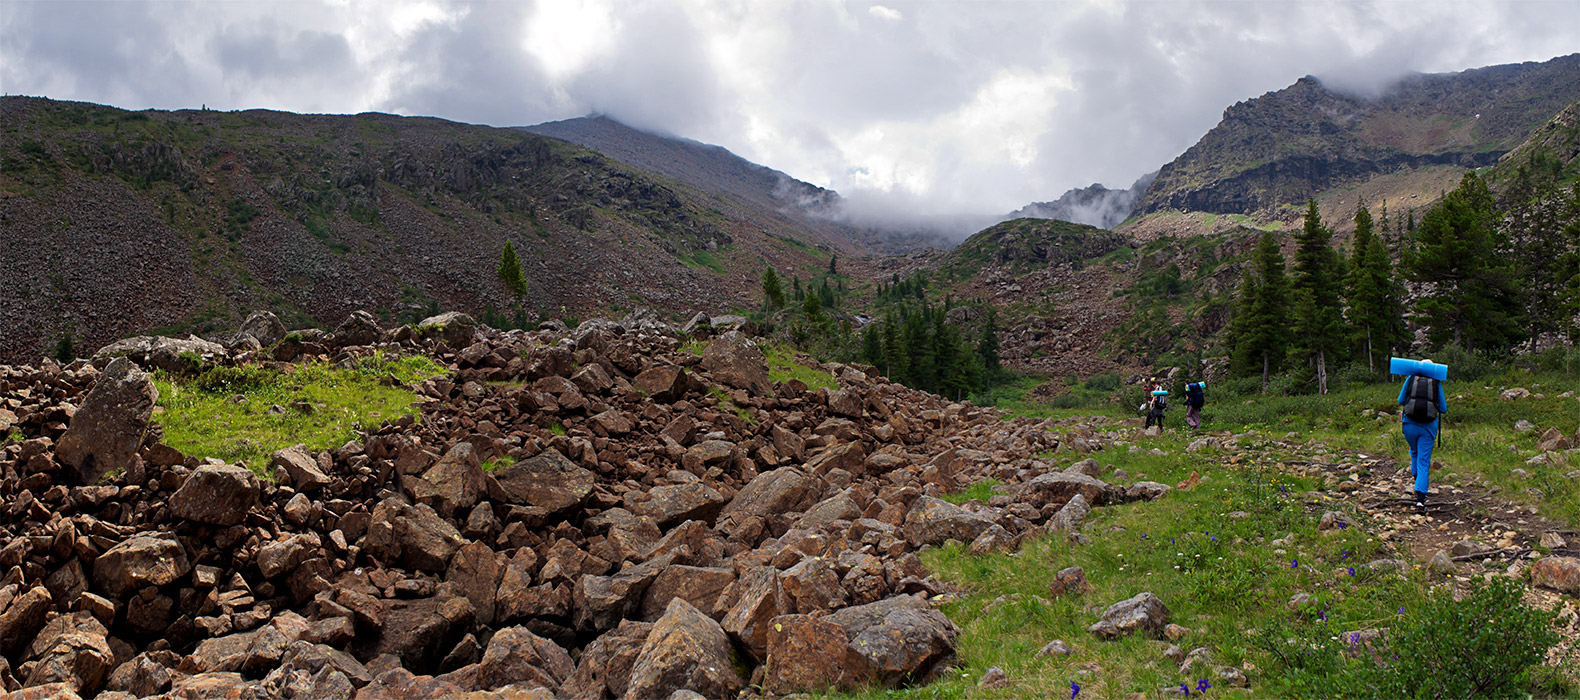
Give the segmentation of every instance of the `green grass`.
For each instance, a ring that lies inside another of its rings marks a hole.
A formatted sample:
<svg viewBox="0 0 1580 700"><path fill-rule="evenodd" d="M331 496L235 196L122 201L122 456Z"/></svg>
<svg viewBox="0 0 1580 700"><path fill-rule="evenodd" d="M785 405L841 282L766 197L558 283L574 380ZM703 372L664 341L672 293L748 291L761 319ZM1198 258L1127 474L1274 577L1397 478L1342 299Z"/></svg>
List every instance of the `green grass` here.
<svg viewBox="0 0 1580 700"><path fill-rule="evenodd" d="M1104 380L1108 375L1104 375L1071 385L1063 393L1047 399L1032 397L1031 392L1050 379L1031 375L1019 375L986 391L973 394L970 400L977 405L997 407L1011 417L1058 418L1098 415L1110 417L1129 417L1112 400L1118 377L1112 387Z"/></svg>
<svg viewBox="0 0 1580 700"><path fill-rule="evenodd" d="M562 437L567 434L563 424L556 422L549 429L551 434Z"/></svg>
<svg viewBox="0 0 1580 700"><path fill-rule="evenodd" d="M757 422L748 409L736 403L723 388L716 386L709 387L709 393L715 397L718 403L719 408L733 412L737 417L746 422L754 424Z"/></svg>
<svg viewBox="0 0 1580 700"><path fill-rule="evenodd" d="M481 469L485 471L491 472L512 466L517 460L513 457L509 455L503 455L489 460L481 464Z"/></svg>
<svg viewBox="0 0 1580 700"><path fill-rule="evenodd" d="M1082 697L1120 697L1137 692L1153 698L1160 688L1209 677L1208 671L1179 675L1176 664L1161 656L1162 644L1137 635L1108 643L1085 631L1105 606L1149 590L1170 607L1172 621L1195 631L1177 643L1184 650L1208 647L1216 663L1240 666L1252 681L1251 696L1308 695L1314 692L1287 675L1269 650L1270 639L1326 637L1347 631L1390 624L1400 607L1408 611L1424 603L1426 592L1420 574L1372 573L1360 568L1350 577L1347 568L1385 556L1382 545L1365 535L1365 526L1321 534L1316 531L1319 510L1307 508L1298 496L1316 484L1262 467L1233 470L1207 465L1201 453L1185 455L1182 435L1147 441L1171 454L1103 452L1097 458L1142 478L1174 483L1197 469L1206 477L1194 491L1172 491L1161 500L1095 509L1083 530L1090 543L1075 546L1062 537L1032 539L1019 553L971 556L958 544L925 550L921 558L941 579L963 587L966 593L941 608L962 630L957 652L962 666L932 685L900 691L855 693L858 698L1068 697L1071 680L1082 685ZM1046 600L1048 586L1059 569L1082 566L1093 592ZM976 686L991 665L1006 670L1010 686L990 691ZM1076 650L1068 657L1035 658L1036 651L1055 638L1064 640ZM1296 613L1286 605L1291 595L1308 592L1314 603ZM1245 697L1248 693L1215 686L1214 694ZM1292 544L1274 546L1271 541L1291 535ZM1250 517L1229 517L1231 511L1246 511Z"/></svg>
<svg viewBox="0 0 1580 700"><path fill-rule="evenodd" d="M1001 483L996 480L989 478L977 481L969 487L961 491L941 496L942 500L958 505L974 500L984 503L988 502L994 494L993 487Z"/></svg>
<svg viewBox="0 0 1580 700"><path fill-rule="evenodd" d="M407 385L444 372L443 368L424 356L393 358L380 354L361 360L353 370L337 369L323 362L296 365L284 373L255 367L221 368L194 376L156 375L155 382L159 392L157 422L164 430L164 441L189 456L218 458L263 472L272 451L300 443L314 450L335 447L355 437L358 430L375 427L383 422L418 413L411 390L381 383L391 374ZM311 413L295 410L291 404L304 401L313 406ZM275 405L286 408L283 413L269 410ZM234 396L245 397L245 401L232 402Z"/></svg>
<svg viewBox="0 0 1580 700"><path fill-rule="evenodd" d="M1580 492L1565 475L1580 467L1580 463L1527 465L1526 460L1536 455L1540 433L1554 426L1572 438L1580 421L1580 400L1556 396L1576 386L1572 375L1515 370L1481 380L1444 383L1449 406L1433 456L1453 478L1478 480L1499 488L1503 497L1536 506L1543 514L1575 525L1580 523ZM1409 451L1402 438L1396 402L1400 383L1392 381L1348 386L1326 396L1255 396L1214 399L1209 386L1208 403L1203 410L1204 426L1210 429L1260 428L1280 434L1292 431L1339 447L1375 454L1395 455L1404 467ZM1503 388L1522 386L1546 397L1503 401L1499 396ZM1514 424L1523 418L1538 427L1530 434L1515 433ZM1511 470L1522 469L1530 475L1522 478Z"/></svg>
<svg viewBox="0 0 1580 700"><path fill-rule="evenodd" d="M796 379L805 384L810 392L820 389L836 390L839 386L835 377L828 372L805 365L795 360L794 350L779 346L762 345L768 365L770 382L778 383Z"/></svg>

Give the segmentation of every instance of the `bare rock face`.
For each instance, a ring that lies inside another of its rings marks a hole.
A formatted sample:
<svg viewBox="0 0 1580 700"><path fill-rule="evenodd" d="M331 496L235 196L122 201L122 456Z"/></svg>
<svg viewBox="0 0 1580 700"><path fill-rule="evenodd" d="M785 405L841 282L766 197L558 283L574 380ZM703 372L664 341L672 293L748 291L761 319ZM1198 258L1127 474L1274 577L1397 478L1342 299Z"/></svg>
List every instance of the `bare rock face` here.
<svg viewBox="0 0 1580 700"><path fill-rule="evenodd" d="M246 468L230 465L203 465L191 472L170 500L171 513L179 518L219 526L231 526L245 521L248 510L258 503L260 483L256 475Z"/></svg>
<svg viewBox="0 0 1580 700"><path fill-rule="evenodd" d="M540 508L550 514L563 513L583 503L591 493L596 477L592 472L575 464L557 450L549 448L530 458L518 462L495 472L494 477L509 502Z"/></svg>
<svg viewBox="0 0 1580 700"><path fill-rule="evenodd" d="M414 569L437 572L445 571L452 557L466 542L453 525L439 517L431 507L420 504L413 506L391 497L376 506L363 541L368 552L385 561L397 562Z"/></svg>
<svg viewBox="0 0 1580 700"><path fill-rule="evenodd" d="M905 535L914 546L929 545L940 545L951 539L966 543L970 543L983 533L997 526L992 522L960 507L930 496L922 496L913 504L905 520Z"/></svg>
<svg viewBox="0 0 1580 700"><path fill-rule="evenodd" d="M270 462L270 469L276 473L283 469L290 484L300 492L315 492L331 483L330 478L321 471L316 459L309 453L303 444L275 451Z"/></svg>
<svg viewBox="0 0 1580 700"><path fill-rule="evenodd" d="M1101 619L1088 628L1094 635L1103 639L1114 639L1133 632L1140 631L1155 636L1160 636L1168 623L1169 611L1162 601L1150 592L1143 592L1134 597L1111 605L1104 612Z"/></svg>
<svg viewBox="0 0 1580 700"><path fill-rule="evenodd" d="M491 690L509 685L524 687L539 687L557 691L575 670L575 665L568 653L552 641L539 636L522 627L510 627L495 633L476 669L476 684L479 689Z"/></svg>
<svg viewBox="0 0 1580 700"><path fill-rule="evenodd" d="M768 656L765 666L764 690L769 693L786 695L799 692L815 692L827 690L853 690L869 682L866 663L849 647L850 639L844 627L825 619L803 614L781 616L773 619L768 638Z"/></svg>
<svg viewBox="0 0 1580 700"><path fill-rule="evenodd" d="M177 372L195 369L194 358L197 366L206 366L229 355L224 346L192 336L184 339L156 336L138 336L117 341L99 350L93 357L95 361L126 358L144 367L151 367Z"/></svg>
<svg viewBox="0 0 1580 700"><path fill-rule="evenodd" d="M173 540L150 535L138 535L120 543L100 555L94 562L94 580L98 588L118 597L130 595L145 587L166 585L184 577L192 568L182 546Z"/></svg>
<svg viewBox="0 0 1580 700"><path fill-rule="evenodd" d="M747 685L734 669L730 640L718 623L681 599L673 599L663 615L652 627L634 664L628 690L625 696L628 700L665 700L677 691L690 690L711 698L732 698Z"/></svg>
<svg viewBox="0 0 1580 700"><path fill-rule="evenodd" d="M238 330L238 334L250 335L264 348L272 346L283 340L286 334L286 328L274 313L265 310L252 312L243 322Z"/></svg>
<svg viewBox="0 0 1580 700"><path fill-rule="evenodd" d="M463 348L471 344L478 327L477 322L467 314L454 311L423 319L418 325L418 331L425 337L435 337L453 348Z"/></svg>
<svg viewBox="0 0 1580 700"><path fill-rule="evenodd" d="M69 468L74 482L80 484L95 484L106 473L131 467L150 421L158 393L149 375L139 370L132 361L122 357L113 361L99 377L72 419L68 428L56 446L56 458Z"/></svg>
<svg viewBox="0 0 1580 700"><path fill-rule="evenodd" d="M712 340L704 350L701 363L703 367L730 387L747 390L752 396L762 396L771 393L772 389L765 357L756 344L738 331L731 331Z"/></svg>
<svg viewBox="0 0 1580 700"><path fill-rule="evenodd" d="M792 467L783 467L759 475L746 484L722 510L719 517L721 524L756 516L765 516L777 513L802 511L808 506L816 503L821 496L822 484L802 471Z"/></svg>
<svg viewBox="0 0 1580 700"><path fill-rule="evenodd" d="M623 698L628 688L632 670L653 625L649 623L624 620L617 628L602 635L584 649L576 670L560 689L560 696L577 700L604 700L608 698Z"/></svg>

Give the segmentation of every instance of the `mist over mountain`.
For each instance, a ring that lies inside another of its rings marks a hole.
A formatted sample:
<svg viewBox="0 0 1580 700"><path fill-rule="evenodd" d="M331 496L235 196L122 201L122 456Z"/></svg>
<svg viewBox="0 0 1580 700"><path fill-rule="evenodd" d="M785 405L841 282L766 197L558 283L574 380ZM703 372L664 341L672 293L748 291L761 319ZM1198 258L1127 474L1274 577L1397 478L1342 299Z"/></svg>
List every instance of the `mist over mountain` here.
<svg viewBox="0 0 1580 700"><path fill-rule="evenodd" d="M1061 220L1109 229L1113 228L1129 217L1138 202L1157 175L1156 170L1139 178L1127 189L1110 189L1098 183L1082 188L1069 190L1057 199L1049 202L1034 202L1005 216L1005 221L1020 218L1041 218Z"/></svg>

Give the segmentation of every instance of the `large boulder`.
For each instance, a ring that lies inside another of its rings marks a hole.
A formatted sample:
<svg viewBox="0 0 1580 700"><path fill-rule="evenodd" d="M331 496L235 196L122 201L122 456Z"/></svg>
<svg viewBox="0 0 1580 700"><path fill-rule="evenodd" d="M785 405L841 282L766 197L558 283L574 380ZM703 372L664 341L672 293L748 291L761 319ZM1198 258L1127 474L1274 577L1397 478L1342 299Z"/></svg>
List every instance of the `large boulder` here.
<svg viewBox="0 0 1580 700"><path fill-rule="evenodd" d="M189 474L170 500L169 505L173 516L183 519L218 526L231 526L243 522L249 510L258 502L260 483L256 475L244 467L220 464L200 466Z"/></svg>
<svg viewBox="0 0 1580 700"><path fill-rule="evenodd" d="M648 586L641 608L642 619L653 620L664 614L670 601L677 598L685 600L711 617L720 618L727 612L725 594L736 578L733 569L723 568L674 565L664 569Z"/></svg>
<svg viewBox="0 0 1580 700"><path fill-rule="evenodd" d="M1025 483L1016 495L1016 500L1040 509L1050 504L1061 507L1067 503L1077 494L1082 495L1089 505L1103 505L1109 503L1117 492L1117 488L1107 483L1083 473L1067 471L1063 472L1042 474Z"/></svg>
<svg viewBox="0 0 1580 700"><path fill-rule="evenodd" d="M228 352L223 345L192 336L184 339L156 336L138 336L117 341L100 349L93 356L96 365L102 362L124 357L144 367L151 367L173 372L187 372L211 365L228 356Z"/></svg>
<svg viewBox="0 0 1580 700"><path fill-rule="evenodd" d="M548 514L556 514L566 512L582 504L591 493L596 480L594 473L575 464L557 450L549 448L532 457L517 462L494 473L494 478L509 503L540 508Z"/></svg>
<svg viewBox="0 0 1580 700"><path fill-rule="evenodd" d="M1121 636L1140 631L1156 637L1161 635L1168 623L1169 611L1160 599L1150 592L1143 592L1131 598L1111 605L1104 612L1100 620L1087 629L1100 639L1115 639Z"/></svg>
<svg viewBox="0 0 1580 700"><path fill-rule="evenodd" d="M497 631L490 641L476 670L476 684L479 689L490 690L514 684L524 687L539 687L557 691L575 670L575 665L568 653L554 642L539 636L523 627L512 627Z"/></svg>
<svg viewBox="0 0 1580 700"><path fill-rule="evenodd" d="M869 683L866 662L849 647L850 639L844 627L826 619L803 614L781 616L773 619L768 638L768 657L764 667L763 691L775 695L788 695L800 692L819 692L827 690L854 690Z"/></svg>
<svg viewBox="0 0 1580 700"><path fill-rule="evenodd" d="M634 501L631 508L634 513L651 517L659 527L666 528L690 520L697 520L711 523L727 500L715 489L701 482L691 482L657 487L648 492L645 500Z"/></svg>
<svg viewBox="0 0 1580 700"><path fill-rule="evenodd" d="M777 570L769 566L761 566L745 571L725 595L734 601L722 620L722 627L737 640L739 644L759 661L767 657L768 638L773 618L794 612L794 603L785 592L780 582Z"/></svg>
<svg viewBox="0 0 1580 700"><path fill-rule="evenodd" d="M423 473L422 477L433 489L433 507L443 516L450 517L472 508L486 492L487 486L478 456L470 443L462 442L452 447L440 460Z"/></svg>
<svg viewBox="0 0 1580 700"><path fill-rule="evenodd" d="M1580 558L1561 556L1551 556L1540 559L1531 566L1531 576L1535 585L1552 589L1566 594L1580 596Z"/></svg>
<svg viewBox="0 0 1580 700"><path fill-rule="evenodd" d="M25 682L26 686L37 686L54 683L65 683L81 695L90 696L98 690L115 666L115 654L110 647L104 626L89 615L80 613L60 619L67 620L47 639L36 639L33 646L38 652Z"/></svg>
<svg viewBox="0 0 1580 700"><path fill-rule="evenodd" d="M983 533L998 526L989 520L960 507L930 496L922 496L913 503L905 519L904 530L906 537L913 546L940 545L949 540L970 543Z"/></svg>
<svg viewBox="0 0 1580 700"><path fill-rule="evenodd" d="M436 572L445 572L452 556L467 543L454 526L440 517L431 507L421 504L413 506L395 498L390 498L376 505L362 542L365 551L384 562L399 563L408 568Z"/></svg>
<svg viewBox="0 0 1580 700"><path fill-rule="evenodd" d="M754 396L766 395L772 392L766 359L757 345L739 331L731 331L712 340L703 351L701 365L724 383L732 387L746 390Z"/></svg>
<svg viewBox="0 0 1580 700"><path fill-rule="evenodd" d="M615 627L621 619L636 617L648 587L676 559L675 552L665 556L630 566L611 576L584 574L578 579L574 591L575 621L579 630L600 631Z"/></svg>
<svg viewBox="0 0 1580 700"><path fill-rule="evenodd" d="M337 346L370 345L377 343L382 339L384 332L377 320L372 314L364 310L357 310L350 313L347 318L332 332L332 343Z"/></svg>
<svg viewBox="0 0 1580 700"><path fill-rule="evenodd" d="M191 569L191 565L181 545L174 540L152 535L138 535L121 542L103 553L94 561L93 576L98 588L118 598L131 595L145 587L167 585L185 576Z"/></svg>
<svg viewBox="0 0 1580 700"><path fill-rule="evenodd" d="M94 484L107 472L122 470L132 466L150 421L158 393L149 375L139 370L133 362L123 357L112 361L91 388L56 446L56 458L70 469L72 479L79 484Z"/></svg>
<svg viewBox="0 0 1580 700"><path fill-rule="evenodd" d="M404 667L419 673L433 672L444 657L475 624L475 609L465 596L458 595L445 584L440 593L431 598L392 601L385 615L381 633L373 640L363 638L353 645L352 652L362 658L371 658L383 654L398 656Z"/></svg>
<svg viewBox="0 0 1580 700"><path fill-rule="evenodd" d="M478 323L471 317L464 313L451 311L423 319L417 326L418 332L424 337L437 338L454 349L463 348L471 344L478 328Z"/></svg>
<svg viewBox="0 0 1580 700"><path fill-rule="evenodd" d="M605 700L609 698L623 698L628 688L632 670L652 627L651 623L623 620L617 628L600 636L583 650L576 670L560 689L561 697L577 700Z"/></svg>
<svg viewBox="0 0 1580 700"><path fill-rule="evenodd" d="M451 558L446 575L446 580L456 583L474 606L478 621L486 626L494 621L499 589L507 564L500 555L481 542L473 542L464 546Z"/></svg>
<svg viewBox="0 0 1580 700"><path fill-rule="evenodd" d="M928 682L952 664L959 630L951 621L924 601L910 596L897 596L870 604L845 608L821 619L840 626L846 633L854 671L845 671L848 675L892 688L903 685Z"/></svg>
<svg viewBox="0 0 1580 700"><path fill-rule="evenodd" d="M793 467L784 467L762 473L746 484L720 512L719 520L723 530L728 531L728 523L741 521L752 516L764 517L781 513L799 513L818 501L822 494L822 482Z"/></svg>
<svg viewBox="0 0 1580 700"><path fill-rule="evenodd" d="M48 588L39 585L17 594L16 586L0 587L0 657L15 655L20 650L25 647L44 624L47 616L53 607L53 598Z"/></svg>
<svg viewBox="0 0 1580 700"><path fill-rule="evenodd" d="M274 313L265 310L253 312L245 319L238 330L238 335L249 335L256 340L261 347L267 348L283 340L287 332L285 326Z"/></svg>
<svg viewBox="0 0 1580 700"><path fill-rule="evenodd" d="M289 483L300 492L314 492L330 484L331 480L319 467L317 460L309 453L304 445L300 444L273 452L270 463L270 471L277 474L283 471Z"/></svg>
<svg viewBox="0 0 1580 700"><path fill-rule="evenodd" d="M690 690L709 698L733 698L747 685L736 671L730 640L718 623L682 599L674 599L669 604L664 615L652 627L635 662L626 696L627 700L665 700L678 691Z"/></svg>
<svg viewBox="0 0 1580 700"><path fill-rule="evenodd" d="M663 403L671 403L684 397L694 387L694 380L682 367L671 365L663 365L648 369L637 375L632 382L633 387L647 395L650 399Z"/></svg>

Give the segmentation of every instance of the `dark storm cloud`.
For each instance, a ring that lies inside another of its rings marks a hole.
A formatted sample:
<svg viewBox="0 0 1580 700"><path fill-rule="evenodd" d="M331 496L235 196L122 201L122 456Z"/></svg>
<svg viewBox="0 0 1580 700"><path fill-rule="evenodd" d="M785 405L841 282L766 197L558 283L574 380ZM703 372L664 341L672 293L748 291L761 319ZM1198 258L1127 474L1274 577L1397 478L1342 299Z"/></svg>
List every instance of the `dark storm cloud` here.
<svg viewBox="0 0 1580 700"><path fill-rule="evenodd" d="M1579 50L1580 3L1567 0L1408 2L1315 1L1045 2L731 2L727 0L545 0L536 3L432 0L282 0L278 2L113 2L0 0L0 89L129 107L265 107L302 111L389 111L500 125L526 124L599 112L647 129L723 145L746 157L840 191L864 218L949 214L959 222L1011 210L1095 182L1121 188L1180 154L1216 123L1225 108L1314 74L1330 86L1363 96L1377 94L1411 71L1444 72L1508 62L1542 60Z"/></svg>

